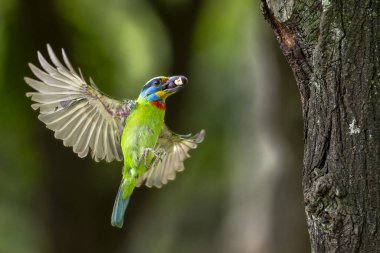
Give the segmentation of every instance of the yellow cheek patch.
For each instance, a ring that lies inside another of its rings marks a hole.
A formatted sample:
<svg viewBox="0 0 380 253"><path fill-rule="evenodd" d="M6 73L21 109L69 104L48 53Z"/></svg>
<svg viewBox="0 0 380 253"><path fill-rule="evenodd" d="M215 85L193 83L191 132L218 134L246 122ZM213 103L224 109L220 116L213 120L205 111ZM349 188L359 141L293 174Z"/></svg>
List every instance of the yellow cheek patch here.
<svg viewBox="0 0 380 253"><path fill-rule="evenodd" d="M172 94L173 93L169 93L164 91L160 91L156 92L156 95L162 99L163 100L164 100Z"/></svg>

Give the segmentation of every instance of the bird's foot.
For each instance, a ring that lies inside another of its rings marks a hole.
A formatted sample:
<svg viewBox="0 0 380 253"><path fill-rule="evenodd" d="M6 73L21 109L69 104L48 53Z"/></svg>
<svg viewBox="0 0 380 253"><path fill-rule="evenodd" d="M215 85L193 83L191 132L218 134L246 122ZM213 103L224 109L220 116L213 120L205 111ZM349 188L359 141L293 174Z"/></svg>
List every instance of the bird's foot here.
<svg viewBox="0 0 380 253"><path fill-rule="evenodd" d="M149 153L152 153L154 156L153 160L154 159L159 159L161 161L163 156L166 154L165 150L162 148L158 148L160 149L155 150L152 148L145 148L143 154L144 159L144 163L145 167L148 167L148 157Z"/></svg>
<svg viewBox="0 0 380 253"><path fill-rule="evenodd" d="M159 159L159 161L162 161L163 157L166 156L167 152L166 153L165 149L161 148L158 149L154 152L159 155L155 155L154 160L155 161L157 159Z"/></svg>

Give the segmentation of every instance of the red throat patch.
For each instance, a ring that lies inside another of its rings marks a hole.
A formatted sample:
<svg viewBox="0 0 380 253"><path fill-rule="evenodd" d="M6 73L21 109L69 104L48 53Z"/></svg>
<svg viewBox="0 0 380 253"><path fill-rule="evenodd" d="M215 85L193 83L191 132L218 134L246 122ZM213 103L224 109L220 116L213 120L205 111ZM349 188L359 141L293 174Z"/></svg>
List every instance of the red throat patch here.
<svg viewBox="0 0 380 253"><path fill-rule="evenodd" d="M166 109L166 105L161 103L158 101L155 101L151 102L151 104L152 105L162 110L165 110Z"/></svg>

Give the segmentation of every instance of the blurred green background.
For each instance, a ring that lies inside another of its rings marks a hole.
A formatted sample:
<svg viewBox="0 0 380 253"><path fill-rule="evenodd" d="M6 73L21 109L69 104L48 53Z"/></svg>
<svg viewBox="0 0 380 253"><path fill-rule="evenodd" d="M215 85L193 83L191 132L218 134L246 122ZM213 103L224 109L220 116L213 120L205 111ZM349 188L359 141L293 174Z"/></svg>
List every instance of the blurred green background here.
<svg viewBox="0 0 380 253"><path fill-rule="evenodd" d="M53 0L0 0L0 243L0 253L127 252L131 253L250 252L310 252L303 208L301 182L303 141L301 111L298 93L294 79L270 28L260 13L259 1L249 0ZM116 98L136 98L142 85L153 76L181 74L188 76L190 83L187 89L169 99L166 120L167 124L178 133L196 132L203 128L207 131L206 139L185 163L186 170L161 190L141 188L135 191L126 214L126 221L122 230L110 227L110 217L121 174L121 163L95 163L90 158L80 159L69 148L65 148L37 118L37 113L30 108L31 101L24 96L31 89L23 82L23 76L33 76L27 66L28 62L37 63L37 49L46 55L46 43L50 43L55 50L65 49L74 66L80 66L85 76L91 76L102 90Z"/></svg>

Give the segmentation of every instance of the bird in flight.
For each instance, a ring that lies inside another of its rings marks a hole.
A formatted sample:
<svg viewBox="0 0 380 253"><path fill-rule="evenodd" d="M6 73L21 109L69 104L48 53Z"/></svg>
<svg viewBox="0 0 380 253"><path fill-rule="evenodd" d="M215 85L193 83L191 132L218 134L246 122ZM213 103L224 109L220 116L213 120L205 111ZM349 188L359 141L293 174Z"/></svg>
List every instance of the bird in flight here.
<svg viewBox="0 0 380 253"><path fill-rule="evenodd" d="M82 158L91 153L92 158L96 161L104 160L108 162L115 160L124 162L121 183L116 198L111 218L111 225L121 228L123 224L125 211L134 188L143 185L160 188L170 180L174 180L177 172L184 171L184 160L189 157L189 151L196 148L203 141L205 134L204 129L194 135L180 135L171 131L164 122L166 99L184 88L188 82L186 76L161 76L150 79L142 88L137 100L127 100L119 101L111 98L100 91L90 77L89 85L85 80L80 70L76 71L72 66L64 50L62 49L63 64L57 57L51 47L47 45L48 54L52 63L49 63L38 51L38 58L42 68L29 64L30 69L39 80L26 77L25 82L36 91L25 94L33 100L32 108L39 111L38 118L50 129L54 131L55 138L63 140L65 146L70 147Z"/></svg>

